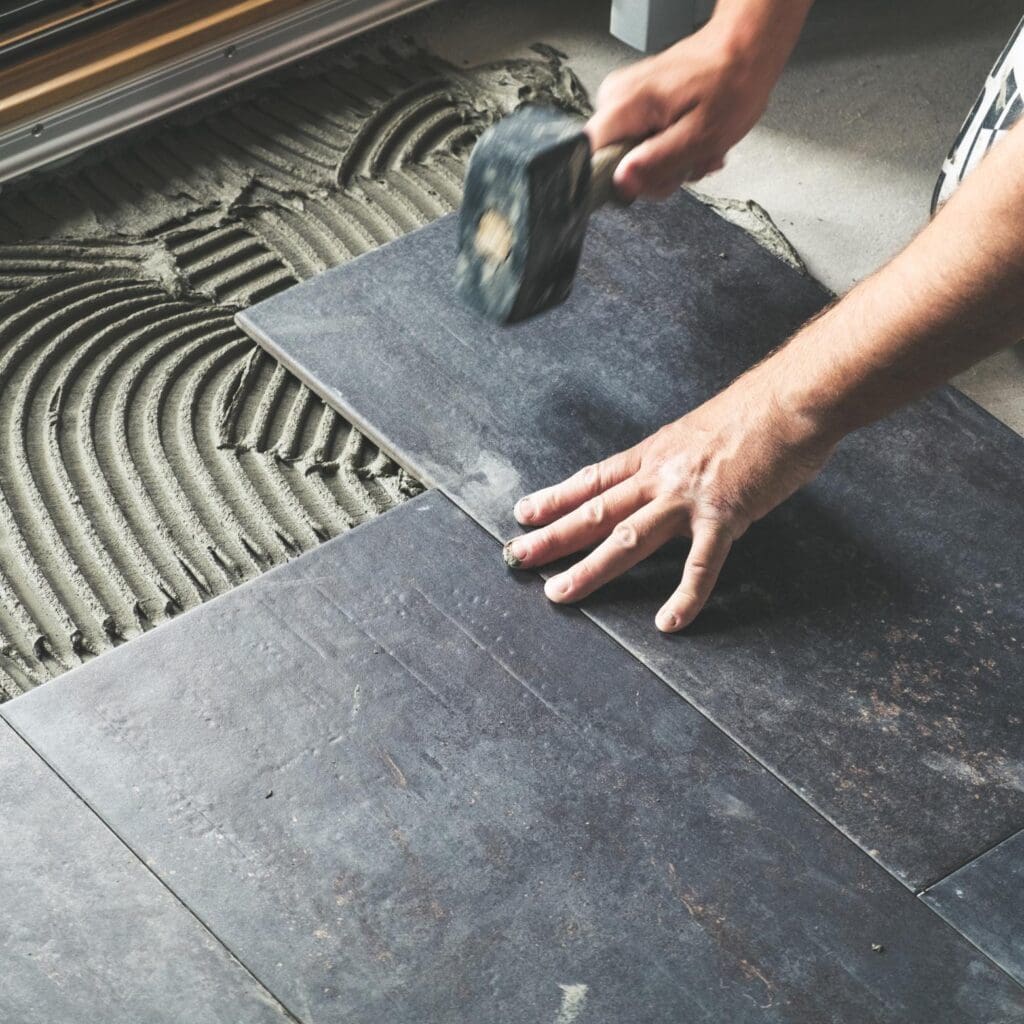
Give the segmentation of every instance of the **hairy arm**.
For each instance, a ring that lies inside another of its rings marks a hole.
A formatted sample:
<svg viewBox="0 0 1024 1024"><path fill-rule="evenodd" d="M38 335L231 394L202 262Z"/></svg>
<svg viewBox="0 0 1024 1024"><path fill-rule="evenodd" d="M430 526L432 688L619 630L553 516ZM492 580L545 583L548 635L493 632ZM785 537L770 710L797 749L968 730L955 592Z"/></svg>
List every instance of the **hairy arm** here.
<svg viewBox="0 0 1024 1024"><path fill-rule="evenodd" d="M818 473L841 438L919 396L985 356L1024 337L1024 121L999 143L934 219L905 250L713 399L633 447L517 503L518 522L538 529L511 542L508 555L523 567L539 566L597 544L590 554L546 583L546 595L558 603L578 600L631 567L676 535L693 538L680 585L662 606L655 621L664 632L685 628L707 601L733 542L755 522Z"/></svg>
<svg viewBox="0 0 1024 1024"><path fill-rule="evenodd" d="M798 374L787 387L777 384L787 407L810 418L818 431L835 439L876 419L924 393L993 352L1024 338L1024 121L995 148L934 219L900 255L855 288L827 314L798 335L772 359L770 371L778 376L795 370Z"/></svg>

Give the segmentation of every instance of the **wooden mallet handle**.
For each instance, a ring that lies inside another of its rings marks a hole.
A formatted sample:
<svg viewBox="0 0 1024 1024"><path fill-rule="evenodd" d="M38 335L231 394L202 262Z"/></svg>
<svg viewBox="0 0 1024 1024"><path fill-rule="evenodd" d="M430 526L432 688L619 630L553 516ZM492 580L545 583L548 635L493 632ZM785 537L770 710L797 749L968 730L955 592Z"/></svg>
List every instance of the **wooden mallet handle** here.
<svg viewBox="0 0 1024 1024"><path fill-rule="evenodd" d="M627 206L629 201L622 198L614 187L613 176L620 162L633 147L633 143L613 143L594 152L591 158L590 205L591 212L608 203Z"/></svg>

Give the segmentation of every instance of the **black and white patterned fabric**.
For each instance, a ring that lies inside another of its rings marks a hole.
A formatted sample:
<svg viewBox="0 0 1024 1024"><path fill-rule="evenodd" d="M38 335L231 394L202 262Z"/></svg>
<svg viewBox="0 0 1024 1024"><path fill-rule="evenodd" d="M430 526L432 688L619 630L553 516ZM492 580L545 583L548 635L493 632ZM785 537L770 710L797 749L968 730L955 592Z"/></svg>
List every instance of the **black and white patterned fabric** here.
<svg viewBox="0 0 1024 1024"><path fill-rule="evenodd" d="M1024 77L1024 20L1018 25L986 80L984 87L958 134L949 155L944 162L932 198L932 213L950 197L961 182L979 162L985 154L1019 119L1024 108L1021 89Z"/></svg>

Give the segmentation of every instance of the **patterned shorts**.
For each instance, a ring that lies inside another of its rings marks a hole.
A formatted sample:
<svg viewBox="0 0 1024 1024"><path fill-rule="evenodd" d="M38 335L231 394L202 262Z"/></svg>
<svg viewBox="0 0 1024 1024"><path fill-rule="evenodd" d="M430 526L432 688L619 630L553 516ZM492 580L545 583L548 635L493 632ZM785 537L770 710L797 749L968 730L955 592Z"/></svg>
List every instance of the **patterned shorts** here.
<svg viewBox="0 0 1024 1024"><path fill-rule="evenodd" d="M950 197L964 177L975 167L991 146L1015 124L1024 110L1021 89L1024 77L1024 21L1018 25L987 78L983 89L961 128L943 165L933 193L931 208L933 212Z"/></svg>

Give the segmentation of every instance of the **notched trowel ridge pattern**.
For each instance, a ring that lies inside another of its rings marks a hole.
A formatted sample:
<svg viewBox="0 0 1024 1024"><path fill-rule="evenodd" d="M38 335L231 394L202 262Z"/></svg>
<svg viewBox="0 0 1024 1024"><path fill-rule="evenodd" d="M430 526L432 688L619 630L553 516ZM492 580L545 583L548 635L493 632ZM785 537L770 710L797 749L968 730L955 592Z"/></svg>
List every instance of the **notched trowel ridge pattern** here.
<svg viewBox="0 0 1024 1024"><path fill-rule="evenodd" d="M0 197L0 699L13 696L401 501L420 486L243 335L232 321L236 310L421 226L457 207L467 152L483 128L521 103L539 99L582 111L585 101L576 81L554 54L461 71L410 46L372 40L269 79L53 173L15 186Z"/></svg>

